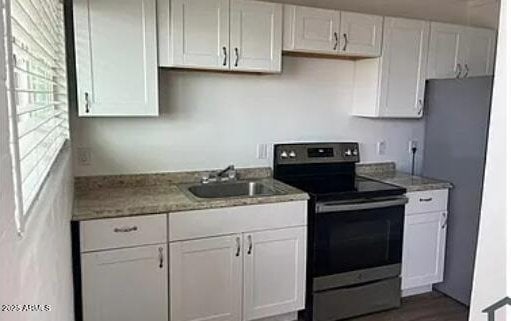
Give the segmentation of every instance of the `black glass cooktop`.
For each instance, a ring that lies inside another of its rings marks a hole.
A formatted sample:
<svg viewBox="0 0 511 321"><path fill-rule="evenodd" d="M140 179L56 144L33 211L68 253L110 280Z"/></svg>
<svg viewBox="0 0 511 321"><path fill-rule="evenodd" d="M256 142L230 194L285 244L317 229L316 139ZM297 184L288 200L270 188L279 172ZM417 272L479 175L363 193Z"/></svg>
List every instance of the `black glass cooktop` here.
<svg viewBox="0 0 511 321"><path fill-rule="evenodd" d="M287 183L300 189L308 193L318 201L341 200L390 196L403 194L407 191L404 188L357 176L357 177L350 179L347 177L334 178L334 177L319 179L305 179L289 181Z"/></svg>

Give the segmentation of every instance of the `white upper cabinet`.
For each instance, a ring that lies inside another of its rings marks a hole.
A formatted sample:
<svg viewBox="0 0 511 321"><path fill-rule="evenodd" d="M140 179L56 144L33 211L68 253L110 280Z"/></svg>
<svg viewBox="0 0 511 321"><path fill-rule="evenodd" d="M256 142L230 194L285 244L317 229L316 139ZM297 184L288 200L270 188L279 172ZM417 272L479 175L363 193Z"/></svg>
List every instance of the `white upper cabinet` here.
<svg viewBox="0 0 511 321"><path fill-rule="evenodd" d="M339 53L340 39L340 11L297 6L287 5L285 7L284 39L285 38L284 50L291 51L299 51L333 54Z"/></svg>
<svg viewBox="0 0 511 321"><path fill-rule="evenodd" d="M85 253L81 255L82 273L83 321L110 321L114 320L133 321L163 321L168 320L168 275L167 244Z"/></svg>
<svg viewBox="0 0 511 321"><path fill-rule="evenodd" d="M457 25L433 22L431 25L431 37L428 61L428 78L435 79L461 78L493 75L495 48L496 34L494 30Z"/></svg>
<svg viewBox="0 0 511 321"><path fill-rule="evenodd" d="M461 47L464 28L463 26L441 23L431 23L431 36L428 59L428 78L446 79L458 77L462 72L462 59L461 55L463 51Z"/></svg>
<svg viewBox="0 0 511 321"><path fill-rule="evenodd" d="M73 0L77 78L78 110L79 116L158 116L158 62L156 0Z"/></svg>
<svg viewBox="0 0 511 321"><path fill-rule="evenodd" d="M381 76L381 93L379 111L380 115L388 117L421 118L423 111L426 74L429 32L429 22L397 18L385 18L384 35L384 42L382 55Z"/></svg>
<svg viewBox="0 0 511 321"><path fill-rule="evenodd" d="M160 67L168 67L265 72L280 72L281 68L282 34L282 5L278 4L255 1L230 0L170 0L170 9L167 0L158 0L159 16L159 50L161 57Z"/></svg>
<svg viewBox="0 0 511 321"><path fill-rule="evenodd" d="M244 301L244 321L254 320L295 311L302 310L305 306L305 297L306 235L306 227L298 227L278 230L273 230L244 234L244 293L243 297Z"/></svg>
<svg viewBox="0 0 511 321"><path fill-rule="evenodd" d="M173 66L182 67L198 67L206 69L229 69L229 0L171 0L172 46L171 60Z"/></svg>
<svg viewBox="0 0 511 321"><path fill-rule="evenodd" d="M255 1L237 0L231 0L230 65L232 70L246 71L281 72L282 40L282 5L278 4Z"/></svg>
<svg viewBox="0 0 511 321"><path fill-rule="evenodd" d="M496 33L494 30L478 28L467 27L465 32L466 52L464 64L464 72L463 76L468 77L489 76L494 74L494 66L496 42Z"/></svg>
<svg viewBox="0 0 511 321"><path fill-rule="evenodd" d="M382 57L374 59L365 59L357 61L355 68L354 105L353 114L357 116L368 117L405 118L420 118L423 114L429 33L429 22L409 19L385 17L384 22Z"/></svg>
<svg viewBox="0 0 511 321"><path fill-rule="evenodd" d="M284 51L314 53L351 56L372 57L378 57L381 53L381 48L383 21L383 17L356 13L289 5L284 5Z"/></svg>
<svg viewBox="0 0 511 321"><path fill-rule="evenodd" d="M341 20L340 33L341 39L339 47L341 54L352 56L377 57L381 55L382 34L383 26L383 17L379 16L356 13L348 12L341 12Z"/></svg>

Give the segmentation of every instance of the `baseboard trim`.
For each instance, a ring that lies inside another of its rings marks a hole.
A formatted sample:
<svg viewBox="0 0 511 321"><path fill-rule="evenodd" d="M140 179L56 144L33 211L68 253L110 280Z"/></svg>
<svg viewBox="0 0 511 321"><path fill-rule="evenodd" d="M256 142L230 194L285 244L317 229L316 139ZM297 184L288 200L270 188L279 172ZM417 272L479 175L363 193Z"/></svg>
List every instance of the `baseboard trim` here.
<svg viewBox="0 0 511 321"><path fill-rule="evenodd" d="M432 284L429 285L402 290L402 297L405 297L417 295L431 292L433 291Z"/></svg>
<svg viewBox="0 0 511 321"><path fill-rule="evenodd" d="M292 312L274 316L259 319L256 321L296 321L298 318L298 311L294 312Z"/></svg>

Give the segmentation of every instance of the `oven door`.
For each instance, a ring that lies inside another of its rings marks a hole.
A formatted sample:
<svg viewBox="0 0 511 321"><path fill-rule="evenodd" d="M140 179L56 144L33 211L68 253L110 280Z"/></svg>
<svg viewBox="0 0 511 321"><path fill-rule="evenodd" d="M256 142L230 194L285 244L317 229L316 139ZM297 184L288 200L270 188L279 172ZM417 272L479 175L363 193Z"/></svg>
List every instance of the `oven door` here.
<svg viewBox="0 0 511 321"><path fill-rule="evenodd" d="M314 219L314 243L313 274L315 278L319 277L349 274L354 271L366 271L370 279L378 278L378 272L374 273L374 268L384 268L389 266L400 269L400 265L402 258L402 252L404 217L405 205L408 199L403 196L388 198L368 199L345 202L330 202L317 204ZM395 276L399 276L399 270ZM362 275L358 275L359 280Z"/></svg>

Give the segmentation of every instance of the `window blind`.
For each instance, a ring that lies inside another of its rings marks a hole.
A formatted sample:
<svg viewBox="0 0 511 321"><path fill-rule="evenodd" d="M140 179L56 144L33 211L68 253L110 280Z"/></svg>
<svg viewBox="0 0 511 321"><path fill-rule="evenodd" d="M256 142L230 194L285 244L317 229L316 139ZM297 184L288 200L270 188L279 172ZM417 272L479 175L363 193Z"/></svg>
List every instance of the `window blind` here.
<svg viewBox="0 0 511 321"><path fill-rule="evenodd" d="M21 222L30 209L64 143L69 137L68 112L63 7L61 0L3 0L7 70L8 71L7 84L9 95L9 109L11 121L11 149L13 157L17 199L17 209Z"/></svg>

